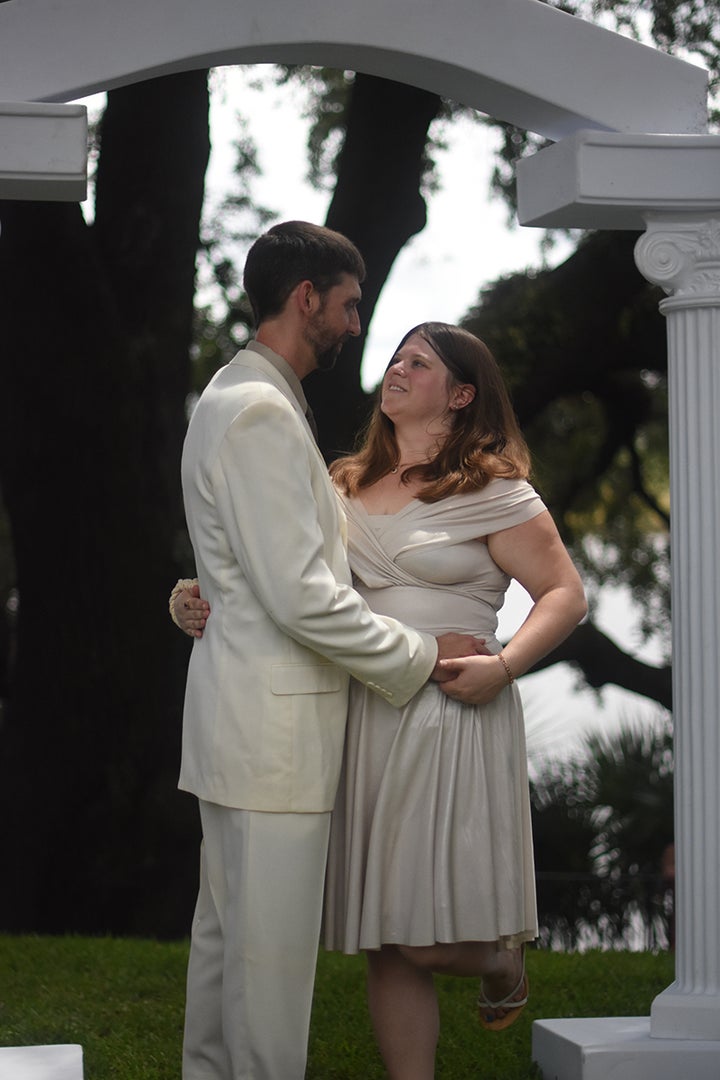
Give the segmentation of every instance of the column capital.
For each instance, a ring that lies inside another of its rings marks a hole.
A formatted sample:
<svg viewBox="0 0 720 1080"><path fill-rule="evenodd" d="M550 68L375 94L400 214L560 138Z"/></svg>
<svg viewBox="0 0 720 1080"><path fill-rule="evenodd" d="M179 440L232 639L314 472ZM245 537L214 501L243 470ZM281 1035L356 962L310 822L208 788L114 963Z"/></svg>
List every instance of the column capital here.
<svg viewBox="0 0 720 1080"><path fill-rule="evenodd" d="M662 312L679 308L720 306L720 207L714 214L688 214L684 215L655 213L647 215L647 229L637 242L635 249L635 264L646 279L662 288L669 296L660 305Z"/></svg>

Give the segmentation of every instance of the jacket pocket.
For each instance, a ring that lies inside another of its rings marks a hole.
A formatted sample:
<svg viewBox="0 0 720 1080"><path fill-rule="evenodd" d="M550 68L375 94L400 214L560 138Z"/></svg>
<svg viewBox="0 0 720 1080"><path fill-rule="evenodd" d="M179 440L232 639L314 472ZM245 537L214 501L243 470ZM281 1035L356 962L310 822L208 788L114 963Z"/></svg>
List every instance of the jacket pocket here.
<svg viewBox="0 0 720 1080"><path fill-rule="evenodd" d="M271 667L271 690L273 694L280 695L308 694L337 692L341 690L348 676L333 664L311 665L276 664Z"/></svg>

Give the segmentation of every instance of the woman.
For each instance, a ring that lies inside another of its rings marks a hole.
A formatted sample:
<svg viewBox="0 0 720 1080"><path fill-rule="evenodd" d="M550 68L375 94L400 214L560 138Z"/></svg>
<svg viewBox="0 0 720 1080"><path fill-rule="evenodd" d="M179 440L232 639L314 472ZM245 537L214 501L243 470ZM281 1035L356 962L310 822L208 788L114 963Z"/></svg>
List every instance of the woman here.
<svg viewBox="0 0 720 1080"><path fill-rule="evenodd" d="M343 773L334 812L328 869L324 934L326 948L367 954L369 1009L381 1052L392 1080L431 1079L439 1028L434 972L482 977L479 1017L483 1027L500 1031L515 1020L528 999L522 947L537 934L523 715L514 679L562 641L586 612L583 587L546 508L528 483L529 457L499 370L487 347L467 331L441 323L425 323L406 334L388 367L363 448L330 469L348 518L350 559L356 586L374 610L433 633L468 631L485 639L488 654L445 663L449 681L428 685L401 711L358 684L352 685ZM527 589L534 604L522 627L502 650L496 639L497 615L512 577ZM201 632L204 615L194 620L194 602L184 592L175 608L187 632Z"/></svg>

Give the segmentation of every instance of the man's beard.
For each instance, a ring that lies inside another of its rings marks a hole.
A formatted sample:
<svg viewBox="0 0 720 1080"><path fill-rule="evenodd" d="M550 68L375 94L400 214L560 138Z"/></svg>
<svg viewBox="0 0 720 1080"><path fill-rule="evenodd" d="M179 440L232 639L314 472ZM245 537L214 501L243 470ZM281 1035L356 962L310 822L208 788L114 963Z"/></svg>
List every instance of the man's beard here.
<svg viewBox="0 0 720 1080"><path fill-rule="evenodd" d="M340 352L349 335L345 333L339 340L336 336L331 338L321 325L314 324L308 327L306 331L306 339L312 347L316 360L317 370L328 371L334 367Z"/></svg>
<svg viewBox="0 0 720 1080"><path fill-rule="evenodd" d="M316 347L316 356L317 370L322 371L329 371L334 368L340 352L347 338L343 338L342 341L332 346L321 351Z"/></svg>

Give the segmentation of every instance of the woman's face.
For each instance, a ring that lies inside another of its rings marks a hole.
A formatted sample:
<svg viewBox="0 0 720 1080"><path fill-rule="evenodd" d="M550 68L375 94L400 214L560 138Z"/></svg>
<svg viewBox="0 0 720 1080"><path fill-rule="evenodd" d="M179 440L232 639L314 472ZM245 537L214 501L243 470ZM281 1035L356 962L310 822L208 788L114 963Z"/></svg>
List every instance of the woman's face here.
<svg viewBox="0 0 720 1080"><path fill-rule="evenodd" d="M451 376L441 358L419 334L414 334L405 342L392 359L385 373L382 384L380 409L383 413L396 424L404 422L422 423L445 420L452 403L453 393Z"/></svg>

